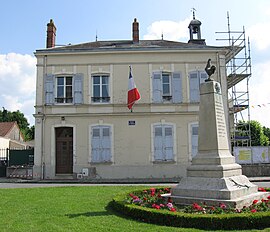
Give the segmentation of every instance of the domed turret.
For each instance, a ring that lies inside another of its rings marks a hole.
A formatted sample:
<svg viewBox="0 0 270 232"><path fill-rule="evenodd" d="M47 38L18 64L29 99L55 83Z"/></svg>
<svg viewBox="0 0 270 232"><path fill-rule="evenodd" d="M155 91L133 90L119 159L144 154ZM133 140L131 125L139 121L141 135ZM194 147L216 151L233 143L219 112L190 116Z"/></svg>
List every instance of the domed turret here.
<svg viewBox="0 0 270 232"><path fill-rule="evenodd" d="M187 42L190 43L201 44L205 45L206 43L205 44L205 39L201 39L201 32L200 25L201 27L201 22L195 18L195 12L193 9L193 21L192 19L188 27L189 28L190 36L190 40Z"/></svg>

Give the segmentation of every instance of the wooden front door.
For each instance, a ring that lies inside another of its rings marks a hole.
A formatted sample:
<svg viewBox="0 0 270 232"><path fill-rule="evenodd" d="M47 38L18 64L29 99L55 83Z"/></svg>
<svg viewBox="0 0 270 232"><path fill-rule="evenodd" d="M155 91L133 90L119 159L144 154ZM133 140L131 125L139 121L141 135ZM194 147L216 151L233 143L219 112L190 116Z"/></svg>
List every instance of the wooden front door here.
<svg viewBox="0 0 270 232"><path fill-rule="evenodd" d="M62 127L58 128L55 128L56 146L56 174L72 174L73 172L73 128L71 127Z"/></svg>

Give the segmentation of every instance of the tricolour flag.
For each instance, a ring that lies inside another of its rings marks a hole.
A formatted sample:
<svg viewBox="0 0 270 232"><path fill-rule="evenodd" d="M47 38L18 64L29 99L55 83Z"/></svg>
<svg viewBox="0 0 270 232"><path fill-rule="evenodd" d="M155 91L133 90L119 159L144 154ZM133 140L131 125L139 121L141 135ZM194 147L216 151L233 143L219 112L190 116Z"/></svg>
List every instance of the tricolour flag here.
<svg viewBox="0 0 270 232"><path fill-rule="evenodd" d="M127 107L130 109L132 109L133 106L136 101L140 100L140 94L137 88L136 87L134 80L132 76L131 67L130 68L129 78L128 89L128 94Z"/></svg>

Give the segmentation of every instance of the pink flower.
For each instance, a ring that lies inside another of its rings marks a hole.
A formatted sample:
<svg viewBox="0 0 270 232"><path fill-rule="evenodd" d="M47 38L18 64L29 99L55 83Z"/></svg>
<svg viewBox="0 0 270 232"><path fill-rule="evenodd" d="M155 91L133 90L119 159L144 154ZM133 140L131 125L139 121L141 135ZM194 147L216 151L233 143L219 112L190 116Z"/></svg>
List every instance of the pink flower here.
<svg viewBox="0 0 270 232"><path fill-rule="evenodd" d="M173 208L173 204L171 203L167 203L167 207L169 208Z"/></svg>
<svg viewBox="0 0 270 232"><path fill-rule="evenodd" d="M219 206L221 209L226 209L227 207L224 203L220 203Z"/></svg>
<svg viewBox="0 0 270 232"><path fill-rule="evenodd" d="M256 209L252 209L251 212L254 213L258 211Z"/></svg>
<svg viewBox="0 0 270 232"><path fill-rule="evenodd" d="M163 204L158 205L163 208L164 207L166 206Z"/></svg>

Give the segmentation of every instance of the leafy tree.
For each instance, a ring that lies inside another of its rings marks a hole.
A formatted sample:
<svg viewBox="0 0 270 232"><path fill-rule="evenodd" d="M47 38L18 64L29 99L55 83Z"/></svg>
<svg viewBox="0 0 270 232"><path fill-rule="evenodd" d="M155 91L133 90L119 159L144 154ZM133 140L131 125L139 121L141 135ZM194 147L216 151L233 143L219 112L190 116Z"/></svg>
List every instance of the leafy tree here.
<svg viewBox="0 0 270 232"><path fill-rule="evenodd" d="M270 137L268 136L270 133L267 136L265 133L266 131L270 132L270 130L269 128L263 129L262 125L257 121L253 120L252 119L249 123L250 123L251 139L251 145L254 146L268 146L270 142ZM240 130L240 135L242 130L242 134L247 130L248 126L248 122L242 121L240 121L238 126L238 130Z"/></svg>
<svg viewBox="0 0 270 232"><path fill-rule="evenodd" d="M268 138L270 142L270 128L268 128L264 126L263 127L263 131L264 133Z"/></svg>
<svg viewBox="0 0 270 232"><path fill-rule="evenodd" d="M25 117L23 113L18 110L13 112L6 110L3 106L3 110L1 111L0 109L0 122L12 122L16 121L23 135L24 135L25 141L28 141L34 139L34 126L30 127L29 126L28 120Z"/></svg>

